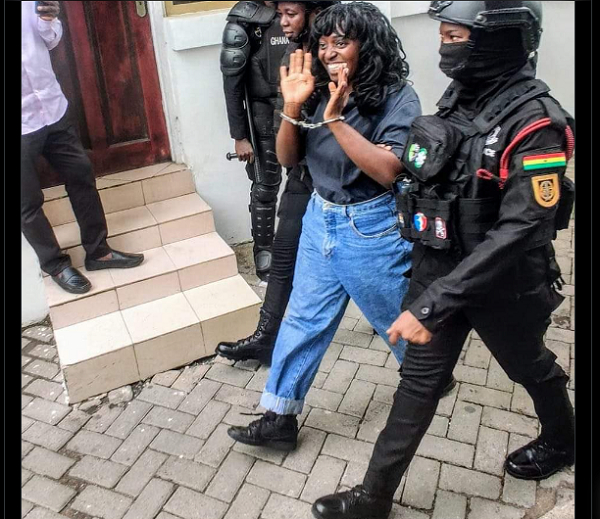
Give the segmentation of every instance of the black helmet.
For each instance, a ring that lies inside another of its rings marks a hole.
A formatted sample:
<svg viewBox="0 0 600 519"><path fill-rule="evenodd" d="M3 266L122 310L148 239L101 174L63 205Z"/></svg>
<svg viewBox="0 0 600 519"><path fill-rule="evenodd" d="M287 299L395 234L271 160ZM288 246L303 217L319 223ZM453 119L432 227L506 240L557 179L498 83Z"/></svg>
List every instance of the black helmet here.
<svg viewBox="0 0 600 519"><path fill-rule="evenodd" d="M306 9L311 11L318 8L325 9L333 5L341 3L341 1L313 1L293 0L292 4L293 3L299 3L306 4ZM275 1L274 3L277 4L281 2Z"/></svg>
<svg viewBox="0 0 600 519"><path fill-rule="evenodd" d="M467 26L474 31L492 31L510 28L516 28L520 29L523 39L524 50L528 53L535 52L539 48L542 30L542 1L516 1L504 0L502 1L432 1L428 13L431 18L440 22L445 22Z"/></svg>

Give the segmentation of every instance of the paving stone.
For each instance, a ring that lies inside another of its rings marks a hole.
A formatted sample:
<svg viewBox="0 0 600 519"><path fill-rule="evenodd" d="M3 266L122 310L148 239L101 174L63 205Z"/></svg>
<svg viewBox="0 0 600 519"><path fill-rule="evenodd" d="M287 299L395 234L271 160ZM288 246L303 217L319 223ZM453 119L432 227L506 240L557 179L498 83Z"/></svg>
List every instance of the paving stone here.
<svg viewBox="0 0 600 519"><path fill-rule="evenodd" d="M218 468L226 457L231 448L235 442L233 439L228 436L227 431L228 427L224 425L219 425L195 457L195 461L208 465L215 468Z"/></svg>
<svg viewBox="0 0 600 519"><path fill-rule="evenodd" d="M156 473L168 457L161 453L155 452L151 450L146 450L131 468L128 473L124 476L116 487L116 491L126 494L133 497L137 497L148 483L152 480Z"/></svg>
<svg viewBox="0 0 600 519"><path fill-rule="evenodd" d="M92 456L84 456L69 472L69 477L77 478L92 484L107 488L113 488L127 471L128 467L106 460L99 459Z"/></svg>
<svg viewBox="0 0 600 519"><path fill-rule="evenodd" d="M211 369L206 373L205 378L211 380L236 387L243 388L250 382L254 375L253 373L222 364L216 364L211 367Z"/></svg>
<svg viewBox="0 0 600 519"><path fill-rule="evenodd" d="M341 322L339 326L340 329L352 331L357 325L360 321L357 319L350 317L343 317ZM364 333L368 333L365 330L361 329L360 330L356 330Z"/></svg>
<svg viewBox="0 0 600 519"><path fill-rule="evenodd" d="M180 456L187 459L194 459L194 457L200 450L204 444L203 441L193 437L166 430L162 430L150 445L150 448L174 456Z"/></svg>
<svg viewBox="0 0 600 519"><path fill-rule="evenodd" d="M398 370L400 366L397 359L396 358L393 354L388 354L387 356L387 360L384 366L387 369L391 369L397 371L399 371Z"/></svg>
<svg viewBox="0 0 600 519"><path fill-rule="evenodd" d="M353 380L349 388L346 392L341 403L338 408L339 413L347 414L361 418L363 417L377 386L373 383L359 380Z"/></svg>
<svg viewBox="0 0 600 519"><path fill-rule="evenodd" d="M22 349L26 348L31 342L29 339L23 338L22 339Z"/></svg>
<svg viewBox="0 0 600 519"><path fill-rule="evenodd" d="M436 410L436 414L447 417L451 417L454 407L456 403L460 388L463 384L458 384L449 394L444 397L439 401L438 406Z"/></svg>
<svg viewBox="0 0 600 519"><path fill-rule="evenodd" d="M258 406L261 397L261 393L223 384L215 396L215 400L227 403L231 405L244 407L253 411Z"/></svg>
<svg viewBox="0 0 600 519"><path fill-rule="evenodd" d="M355 437L358 431L359 419L355 417L318 409L313 409L306 420L306 425L312 427L351 438Z"/></svg>
<svg viewBox="0 0 600 519"><path fill-rule="evenodd" d="M208 380L201 380L193 390L181 404L178 409L180 411L192 414L196 417L214 396L221 387L222 384Z"/></svg>
<svg viewBox="0 0 600 519"><path fill-rule="evenodd" d="M48 362L41 360L35 360L23 368L23 371L33 376L38 377L42 377L47 379L51 379L55 377L59 372L59 366L56 364Z"/></svg>
<svg viewBox="0 0 600 519"><path fill-rule="evenodd" d="M180 390L189 393L195 388L198 383L204 376L211 366L210 364L200 364L198 365L185 367L177 379L172 385L172 389Z"/></svg>
<svg viewBox="0 0 600 519"><path fill-rule="evenodd" d="M332 343L329 346L326 353L323 358L319 367L319 372L330 373L338 359L343 347L341 344Z"/></svg>
<svg viewBox="0 0 600 519"><path fill-rule="evenodd" d="M326 381L322 388L325 390L343 394L347 391L359 367L357 364L342 360L338 360L332 368Z"/></svg>
<svg viewBox="0 0 600 519"><path fill-rule="evenodd" d="M478 470L500 476L504 476L504 465L507 454L507 448L509 436L507 432L492 429L481 426L477 443L474 467Z"/></svg>
<svg viewBox="0 0 600 519"><path fill-rule="evenodd" d="M476 444L483 408L480 406L466 402L459 401L455 406L448 432L448 439L460 441L464 443Z"/></svg>
<svg viewBox="0 0 600 519"><path fill-rule="evenodd" d="M28 357L24 355L22 355L21 358L21 367L23 367L33 360L31 357Z"/></svg>
<svg viewBox="0 0 600 519"><path fill-rule="evenodd" d="M436 493L440 471L441 464L439 462L423 458L417 456L412 459L407 475L407 479L402 497L402 504L421 509L432 509Z"/></svg>
<svg viewBox="0 0 600 519"><path fill-rule="evenodd" d="M487 375L488 373L486 369L484 369L463 365L457 365L454 370L453 374L457 381L475 385L485 386L487 381Z"/></svg>
<svg viewBox="0 0 600 519"><path fill-rule="evenodd" d="M536 418L537 418L537 414L536 414L532 399L523 387L517 384L515 387L511 404L511 411L516 413L523 414Z"/></svg>
<svg viewBox="0 0 600 519"><path fill-rule="evenodd" d="M426 434L443 438L447 436L449 425L450 422L448 418L436 415L435 415L429 428Z"/></svg>
<svg viewBox="0 0 600 519"><path fill-rule="evenodd" d="M22 373L21 376L21 387L22 389L26 387L33 379L34 381L33 377L30 376Z"/></svg>
<svg viewBox="0 0 600 519"><path fill-rule="evenodd" d="M219 423L221 423L231 408L230 405L222 402L214 401L210 401L194 421L185 434L204 440L208 439Z"/></svg>
<svg viewBox="0 0 600 519"><path fill-rule="evenodd" d="M39 475L50 477L57 480L61 478L69 468L75 464L76 460L39 447L35 447L22 462L23 467L30 470Z"/></svg>
<svg viewBox="0 0 600 519"><path fill-rule="evenodd" d="M335 412L338 408L343 398L343 394L336 393L322 389L311 388L306 396L305 402L313 407Z"/></svg>
<svg viewBox="0 0 600 519"><path fill-rule="evenodd" d="M173 515L165 512L161 512L157 517L156 519L180 519Z"/></svg>
<svg viewBox="0 0 600 519"><path fill-rule="evenodd" d="M238 453L276 465L281 465L286 457L286 452L264 447L251 446L236 442L233 447L233 450Z"/></svg>
<svg viewBox="0 0 600 519"><path fill-rule="evenodd" d="M21 458L23 459L30 452L35 448L33 444L23 441L21 443Z"/></svg>
<svg viewBox="0 0 600 519"><path fill-rule="evenodd" d="M556 341L548 340L545 343L547 348L551 350L557 357L556 361L563 369L568 375L570 370L571 348L571 344Z"/></svg>
<svg viewBox="0 0 600 519"><path fill-rule="evenodd" d="M374 401L370 404L365 416L364 420L361 425L356 438L363 441L375 442L380 433L384 428L391 409L389 405Z"/></svg>
<svg viewBox="0 0 600 519"><path fill-rule="evenodd" d="M221 519L227 510L227 505L214 499L185 488L179 487L164 507L164 510L184 519Z"/></svg>
<svg viewBox="0 0 600 519"><path fill-rule="evenodd" d="M148 403L135 400L130 402L126 408L105 433L108 435L125 440L139 424L144 417L151 409L152 405Z"/></svg>
<svg viewBox="0 0 600 519"><path fill-rule="evenodd" d="M202 464L186 459L171 457L162 465L156 474L157 477L200 492L204 491L216 472L214 469Z"/></svg>
<svg viewBox="0 0 600 519"><path fill-rule="evenodd" d="M327 374L322 372L318 372L315 376L315 378L312 383L311 387L319 389L322 389L324 384L325 383L327 378Z"/></svg>
<svg viewBox="0 0 600 519"><path fill-rule="evenodd" d="M489 366L491 354L485 345L481 340L473 339L470 343L464 361L465 365L483 369L487 369Z"/></svg>
<svg viewBox="0 0 600 519"><path fill-rule="evenodd" d="M124 410L123 408L104 405L98 409L98 410L86 424L85 423L84 429L92 432L103 433L107 431L110 426L114 423Z"/></svg>
<svg viewBox="0 0 600 519"><path fill-rule="evenodd" d="M536 502L537 483L533 481L518 480L507 474L506 473L504 484L502 500L506 503L526 508L532 508Z"/></svg>
<svg viewBox="0 0 600 519"><path fill-rule="evenodd" d="M36 398L26 406L22 411L23 415L38 421L42 421L51 425L57 425L65 416L71 412L71 407L66 406L38 398Z"/></svg>
<svg viewBox="0 0 600 519"><path fill-rule="evenodd" d="M564 486L571 488L574 488L575 482L575 476L571 471L567 470L563 470L546 479L540 482L540 487L546 489L555 489L559 487Z"/></svg>
<svg viewBox="0 0 600 519"><path fill-rule="evenodd" d="M55 512L60 512L73 497L76 493L73 489L50 480L39 476L34 476L22 489L22 498L32 503L49 509Z"/></svg>
<svg viewBox="0 0 600 519"><path fill-rule="evenodd" d="M467 508L467 499L465 496L448 492L443 490L438 490L436 499L434 511L431 519L465 519Z"/></svg>
<svg viewBox="0 0 600 519"><path fill-rule="evenodd" d="M497 502L490 501L483 499L475 498L471 500L468 519L489 519L495 517L506 519L520 519L525 518L526 510L520 509L514 507L501 504Z"/></svg>
<svg viewBox="0 0 600 519"><path fill-rule="evenodd" d="M36 422L22 434L22 439L35 445L37 445L53 451L57 451L63 447L73 436L71 432L54 427L51 426L42 422Z"/></svg>
<svg viewBox="0 0 600 519"><path fill-rule="evenodd" d="M156 406L143 418L142 423L152 425L161 428L166 429L180 433L184 433L190 426L195 419L189 414L162 407Z"/></svg>
<svg viewBox="0 0 600 519"><path fill-rule="evenodd" d="M21 471L21 486L24 486L34 475L33 473L28 470L22 468Z"/></svg>
<svg viewBox="0 0 600 519"><path fill-rule="evenodd" d="M249 383L246 385L246 389L258 392L262 392L265 388L269 373L269 369L264 366L262 366L253 376Z"/></svg>
<svg viewBox="0 0 600 519"><path fill-rule="evenodd" d="M26 391L28 393L39 397L45 400L53 402L64 392L64 390L61 384L55 382L51 382L41 379L36 379L27 386Z"/></svg>
<svg viewBox="0 0 600 519"><path fill-rule="evenodd" d="M440 461L454 464L469 468L473 467L473 459L475 450L473 446L467 444L433 436L425 434L416 454L421 457L430 458Z"/></svg>
<svg viewBox="0 0 600 519"><path fill-rule="evenodd" d="M34 508L34 505L22 499L21 504L21 518L25 518L28 513Z"/></svg>
<svg viewBox="0 0 600 519"><path fill-rule="evenodd" d="M514 388L514 383L508 376L497 361L496 359L492 358L490 362L490 366L488 372L487 383L487 387L497 390L511 393Z"/></svg>
<svg viewBox="0 0 600 519"><path fill-rule="evenodd" d="M261 513L271 494L267 490L248 484L244 484L237 496L235 500L230 507L225 519L259 519Z"/></svg>
<svg viewBox="0 0 600 519"><path fill-rule="evenodd" d="M152 384L167 387L171 387L175 381L179 378L180 374L180 370L172 370L161 373L157 374L152 378Z"/></svg>
<svg viewBox="0 0 600 519"><path fill-rule="evenodd" d="M342 437L335 434L329 434L323 447L322 454L353 462L364 463L369 463L374 446L375 445L364 442Z"/></svg>
<svg viewBox="0 0 600 519"><path fill-rule="evenodd" d="M127 438L115 452L110 460L129 466L133 465L160 432L160 429L147 425L139 425Z"/></svg>
<svg viewBox="0 0 600 519"><path fill-rule="evenodd" d="M376 385L375 393L373 396L373 400L391 405L393 404L394 396L397 390L397 385L396 387L392 387L384 385Z"/></svg>
<svg viewBox="0 0 600 519"><path fill-rule="evenodd" d="M526 445L532 441L531 437L519 435L512 433L509 436L509 441L508 452L509 454L522 447Z"/></svg>
<svg viewBox="0 0 600 519"><path fill-rule="evenodd" d="M21 409L23 409L29 405L34 399L33 397L26 395L22 393L21 396Z"/></svg>
<svg viewBox="0 0 600 519"><path fill-rule="evenodd" d="M562 328L550 327L547 332L546 337L546 341L556 341L565 343L574 344L575 342L575 335L574 331L561 329Z"/></svg>
<svg viewBox="0 0 600 519"><path fill-rule="evenodd" d="M361 365L355 377L359 380L363 380L377 384L381 384L391 386L397 389L400 379L397 370L390 369L373 366Z"/></svg>
<svg viewBox="0 0 600 519"><path fill-rule="evenodd" d="M298 439L298 448L294 451L290 452L283 463L283 467L292 470L306 474L310 473L318 457L327 435L322 431L308 427L302 427L299 432Z"/></svg>
<svg viewBox="0 0 600 519"><path fill-rule="evenodd" d="M306 503L276 494L272 494L268 501L262 514L260 519L306 519L312 516L310 504Z"/></svg>
<svg viewBox="0 0 600 519"><path fill-rule="evenodd" d="M51 362L56 363L55 359L57 358L58 354L56 347L52 344L39 344L32 348L28 350L28 355L47 361Z"/></svg>
<svg viewBox="0 0 600 519"><path fill-rule="evenodd" d="M501 479L484 473L471 470L446 464L442 465L439 487L442 489L471 496L483 497L491 499L499 499L501 490ZM487 519L489 519L494 516L488 516Z"/></svg>
<svg viewBox="0 0 600 519"><path fill-rule="evenodd" d="M249 483L286 496L298 498L299 497L307 479L305 475L298 473L294 471L273 465L259 460L254 465L246 479Z"/></svg>
<svg viewBox="0 0 600 519"><path fill-rule="evenodd" d="M320 456L316 462L301 495L301 499L311 503L322 496L334 493L337 488L341 478L344 473L346 465L344 461L338 459L325 456Z"/></svg>
<svg viewBox="0 0 600 519"><path fill-rule="evenodd" d="M339 328L331 342L362 348L368 348L373 338L373 334L368 334L357 332L340 329Z"/></svg>
<svg viewBox="0 0 600 519"><path fill-rule="evenodd" d="M428 515L422 512L405 507L396 505L394 505L390 514L389 519L429 519Z"/></svg>
<svg viewBox="0 0 600 519"><path fill-rule="evenodd" d="M369 349L365 349L360 347L344 346L344 347L340 355L340 359L355 363L364 364L383 367L386 364L388 357L387 353Z"/></svg>
<svg viewBox="0 0 600 519"><path fill-rule="evenodd" d="M368 463L347 462L345 471L340 482L340 487L349 488L353 488L354 486L362 484L366 473L368 468Z"/></svg>
<svg viewBox="0 0 600 519"><path fill-rule="evenodd" d="M105 519L122 519L132 503L132 499L112 491L92 486L88 486L81 492L70 506L72 509L83 513L89 516L96 516Z"/></svg>
<svg viewBox="0 0 600 519"><path fill-rule="evenodd" d="M502 409L510 410L510 405L512 394L478 386L467 384L461 384L458 398L465 401L486 406L496 407Z"/></svg>
<svg viewBox="0 0 600 519"><path fill-rule="evenodd" d="M35 421L29 418L21 416L21 433L25 432L25 431L35 423Z"/></svg>
<svg viewBox="0 0 600 519"><path fill-rule="evenodd" d="M37 325L21 331L22 336L31 339L48 344L52 342L54 338L52 330L50 327L42 325Z"/></svg>
<svg viewBox="0 0 600 519"><path fill-rule="evenodd" d="M130 402L134 397L132 388L128 385L121 388L116 389L108 393L108 399L111 404L117 405Z"/></svg>
<svg viewBox="0 0 600 519"><path fill-rule="evenodd" d="M515 413L505 411L491 407L484 407L482 418L482 425L489 427L536 438L538 434L538 424L537 420Z"/></svg>
<svg viewBox="0 0 600 519"><path fill-rule="evenodd" d="M142 391L138 397L140 400L148 402L152 404L173 409L177 409L178 407L187 396L185 392L156 385L149 385Z"/></svg>
<svg viewBox="0 0 600 519"><path fill-rule="evenodd" d="M575 498L574 491L569 489L564 489L560 488L557 493L557 503L553 510L552 510L545 515L540 519L575 519Z"/></svg>
<svg viewBox="0 0 600 519"><path fill-rule="evenodd" d="M174 490L174 486L167 482L157 479L153 479L146 487L140 495L130 507L123 519L154 519L163 506L171 496Z"/></svg>
<svg viewBox="0 0 600 519"><path fill-rule="evenodd" d="M94 456L104 459L109 459L120 446L123 441L101 434L95 433L88 431L82 430L65 446L68 450L82 454Z"/></svg>
<svg viewBox="0 0 600 519"><path fill-rule="evenodd" d="M231 503L236 496L246 477L250 471L255 461L252 457L236 452L231 452L222 464L218 472L212 481L206 492L206 495Z"/></svg>
<svg viewBox="0 0 600 519"><path fill-rule="evenodd" d="M379 335L375 335L369 348L378 351L380 351L385 353L389 353L390 349L388 345Z"/></svg>

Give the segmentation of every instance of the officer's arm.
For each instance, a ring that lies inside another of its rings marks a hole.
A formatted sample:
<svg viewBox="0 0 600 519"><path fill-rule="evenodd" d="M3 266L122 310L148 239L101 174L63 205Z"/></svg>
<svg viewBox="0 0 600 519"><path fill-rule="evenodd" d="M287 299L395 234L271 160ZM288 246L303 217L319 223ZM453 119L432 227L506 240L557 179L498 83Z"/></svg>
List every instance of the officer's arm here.
<svg viewBox="0 0 600 519"><path fill-rule="evenodd" d="M246 73L249 64L250 48L250 40L244 27L234 22L230 22L226 25L223 35L223 43L221 53L221 70L223 75L225 99L231 137L236 140L248 139L247 117L244 105Z"/></svg>
<svg viewBox="0 0 600 519"><path fill-rule="evenodd" d="M45 20L40 17L39 16L37 21L38 25L38 31L40 36L43 40L48 50L52 50L60 43L63 33L62 23L58 18L59 7L58 9L58 2L56 2L56 16L51 20Z"/></svg>
<svg viewBox="0 0 600 519"><path fill-rule="evenodd" d="M449 317L475 300L480 300L494 291L500 277L531 249L548 243L551 239L543 238L554 234L554 222L558 201L557 193L552 194L552 189L558 189L567 167L558 167L545 170L527 170L526 158L555 153L560 155L564 150L564 133L554 128L547 128L530 135L514 152L511 159L509 177L505 187L497 223L486 235L485 240L448 275L435 281L408 309L430 332L437 333ZM540 193L541 184L550 189L544 194Z"/></svg>

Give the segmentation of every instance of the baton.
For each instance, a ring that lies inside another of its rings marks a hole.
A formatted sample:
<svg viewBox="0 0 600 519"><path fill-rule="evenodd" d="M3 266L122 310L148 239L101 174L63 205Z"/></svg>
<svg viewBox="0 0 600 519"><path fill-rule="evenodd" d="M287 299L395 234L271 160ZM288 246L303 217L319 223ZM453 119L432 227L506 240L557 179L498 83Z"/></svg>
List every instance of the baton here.
<svg viewBox="0 0 600 519"><path fill-rule="evenodd" d="M228 161L232 161L234 159L238 158L238 157L237 153L227 153L226 158Z"/></svg>

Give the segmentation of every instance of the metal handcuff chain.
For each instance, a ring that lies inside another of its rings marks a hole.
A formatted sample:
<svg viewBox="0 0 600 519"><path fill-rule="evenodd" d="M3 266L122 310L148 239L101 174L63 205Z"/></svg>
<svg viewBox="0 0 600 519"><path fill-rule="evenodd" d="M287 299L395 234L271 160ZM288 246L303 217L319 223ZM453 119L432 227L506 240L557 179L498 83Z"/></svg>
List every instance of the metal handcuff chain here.
<svg viewBox="0 0 600 519"><path fill-rule="evenodd" d="M305 121L301 120L297 120L290 117L286 115L283 112L279 114L281 118L295 126L297 126L308 129L315 129L334 122L341 121L345 121L345 116L339 116L339 117L327 120L317 123L309 123Z"/></svg>

